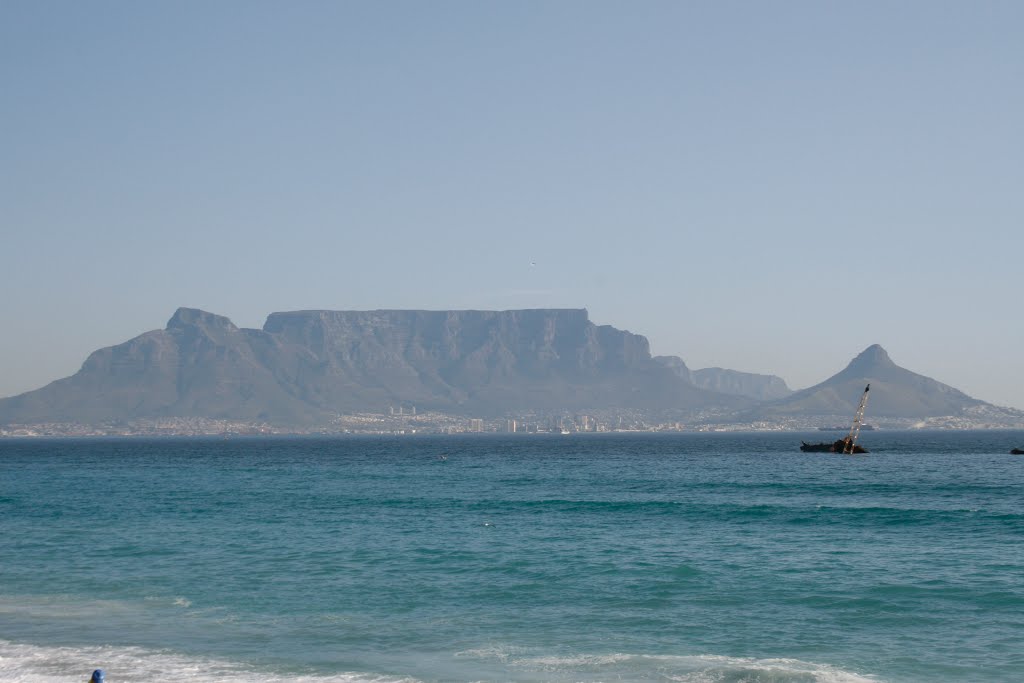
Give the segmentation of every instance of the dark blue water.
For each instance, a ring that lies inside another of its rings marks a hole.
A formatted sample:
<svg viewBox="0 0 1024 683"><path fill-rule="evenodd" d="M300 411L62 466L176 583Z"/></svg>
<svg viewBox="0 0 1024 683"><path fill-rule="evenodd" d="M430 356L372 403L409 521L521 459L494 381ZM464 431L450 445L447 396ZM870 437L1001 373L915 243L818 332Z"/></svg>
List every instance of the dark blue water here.
<svg viewBox="0 0 1024 683"><path fill-rule="evenodd" d="M428 437L316 439L0 441L0 678L36 683L71 680L103 665L112 681L165 681L186 674L194 681L1009 681L1024 673L1024 458L1007 452L1024 444L1024 432L878 432L862 435L871 455L800 454L801 434L744 434Z"/></svg>

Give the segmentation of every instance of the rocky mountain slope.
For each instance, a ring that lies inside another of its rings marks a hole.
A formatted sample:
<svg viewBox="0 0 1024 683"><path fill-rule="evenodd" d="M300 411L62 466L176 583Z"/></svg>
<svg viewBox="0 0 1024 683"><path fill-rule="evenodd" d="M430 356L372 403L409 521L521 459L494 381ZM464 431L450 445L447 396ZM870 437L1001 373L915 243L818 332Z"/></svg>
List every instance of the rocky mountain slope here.
<svg viewBox="0 0 1024 683"><path fill-rule="evenodd" d="M882 417L917 418L960 415L973 408L989 405L945 384L896 365L882 347L876 344L869 347L857 356L840 372L816 385L794 393L786 398L761 405L755 411L758 416L828 415L853 416L866 384L871 384L868 414L871 418Z"/></svg>
<svg viewBox="0 0 1024 683"><path fill-rule="evenodd" d="M22 395L0 400L0 422L92 421L149 417L200 417L265 420L282 424L317 423L343 412L384 411L400 405L476 415L496 415L511 411L664 410L743 407L743 400L697 388L652 359L646 338L608 326L593 325L585 310L541 309L510 311L301 311L270 314L262 330L240 329L223 316L183 307L169 320L166 329L148 332L125 343L93 352L77 374Z"/></svg>
<svg viewBox="0 0 1024 683"><path fill-rule="evenodd" d="M669 368L679 377L699 388L719 393L746 397L758 401L767 401L785 397L793 393L782 378L776 376L743 372L715 367L696 370L690 370L684 361L676 356L656 356L655 360Z"/></svg>
<svg viewBox="0 0 1024 683"><path fill-rule="evenodd" d="M77 374L15 397L0 399L0 424L80 423L157 418L204 418L264 422L280 425L321 425L344 413L385 413L399 407L477 417L505 415L628 412L686 420L749 423L826 416L836 424L852 417L865 384L872 383L868 421L886 418L917 421L946 416L965 418L957 425L1020 423L1024 412L996 408L937 381L897 366L879 345L870 346L840 372L816 386L793 393L780 378L715 368L691 371L682 359L672 356L651 358L647 338L611 327L592 324L585 309L541 309L502 311L297 311L271 314L262 329L240 329L224 316L181 307L163 328L91 354Z"/></svg>

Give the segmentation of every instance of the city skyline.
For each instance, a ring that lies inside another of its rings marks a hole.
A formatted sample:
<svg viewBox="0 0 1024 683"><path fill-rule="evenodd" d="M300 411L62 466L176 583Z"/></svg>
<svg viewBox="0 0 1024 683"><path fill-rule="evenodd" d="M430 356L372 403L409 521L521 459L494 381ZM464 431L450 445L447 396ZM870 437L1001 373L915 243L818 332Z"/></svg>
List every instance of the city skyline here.
<svg viewBox="0 0 1024 683"><path fill-rule="evenodd" d="M1015 275L1024 246L1022 180L1024 96L1016 84L1024 55L1017 33L1024 9L1015 3L863 3L856 6L643 3L367 4L182 3L141 5L9 2L0 7L0 76L7 129L0 187L4 335L0 335L0 397L13 396L75 373L90 352L162 327L177 306L196 306L258 329L273 311L303 310L588 308L591 320L646 336L655 355L679 355L692 369L713 367L778 376L796 390L822 382L868 345L881 343L898 363L996 405L1024 408L1023 326Z"/></svg>

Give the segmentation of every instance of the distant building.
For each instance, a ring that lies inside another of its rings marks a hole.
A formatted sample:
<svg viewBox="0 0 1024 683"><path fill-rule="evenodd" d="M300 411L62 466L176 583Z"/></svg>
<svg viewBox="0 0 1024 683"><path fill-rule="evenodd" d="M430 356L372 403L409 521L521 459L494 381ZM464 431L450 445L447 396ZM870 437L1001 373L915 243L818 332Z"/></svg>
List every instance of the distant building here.
<svg viewBox="0 0 1024 683"><path fill-rule="evenodd" d="M506 421L506 433L515 433L517 430L517 423L515 419L510 419Z"/></svg>
<svg viewBox="0 0 1024 683"><path fill-rule="evenodd" d="M483 432L483 420L478 418L474 418L470 420L469 432Z"/></svg>

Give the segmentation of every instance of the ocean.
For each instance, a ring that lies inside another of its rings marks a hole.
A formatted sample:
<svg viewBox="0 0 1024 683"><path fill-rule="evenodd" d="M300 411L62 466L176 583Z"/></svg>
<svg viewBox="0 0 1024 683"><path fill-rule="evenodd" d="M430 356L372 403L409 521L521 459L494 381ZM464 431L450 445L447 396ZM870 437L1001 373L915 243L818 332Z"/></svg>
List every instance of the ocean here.
<svg viewBox="0 0 1024 683"><path fill-rule="evenodd" d="M861 434L870 455L800 454L799 442L829 435L791 433L418 436L396 437L65 440L0 440L0 680L27 683L85 681L94 668L106 669L108 683L235 682L303 683L680 681L708 682L1011 681L1024 679L1024 456L1008 455L1011 447L1024 447L1024 432L874 432Z"/></svg>

